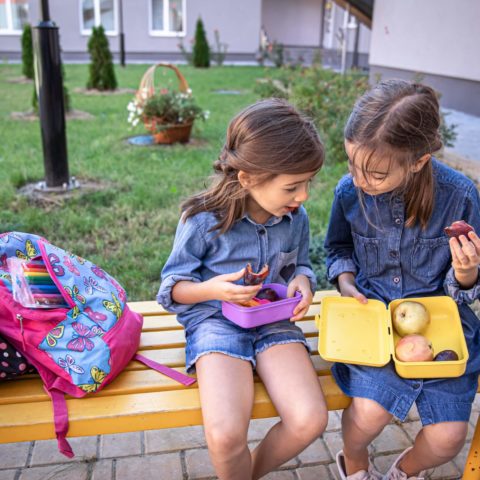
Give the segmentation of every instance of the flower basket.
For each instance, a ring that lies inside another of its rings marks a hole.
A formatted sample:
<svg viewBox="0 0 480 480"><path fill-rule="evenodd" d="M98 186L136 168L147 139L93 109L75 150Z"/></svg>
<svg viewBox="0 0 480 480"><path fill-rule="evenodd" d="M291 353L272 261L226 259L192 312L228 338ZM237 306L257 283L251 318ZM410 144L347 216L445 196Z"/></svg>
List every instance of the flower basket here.
<svg viewBox="0 0 480 480"><path fill-rule="evenodd" d="M159 128L158 125L162 125L162 120L153 118L151 119L145 119L144 124L146 129L151 132L155 143L160 144L187 143L190 138L193 122L182 124L167 124Z"/></svg>
<svg viewBox="0 0 480 480"><path fill-rule="evenodd" d="M149 116L143 115L142 118L145 128L152 133L155 143L161 144L184 143L188 143L193 125L193 119L182 122L172 123L166 118L159 116ZM143 76L140 82L136 97L137 104L143 108L149 99L156 95L162 94L162 90L156 92L154 81L155 72L158 67L172 69L178 78L178 90L181 94L190 95L190 90L187 81L176 66L172 64L160 63L150 67Z"/></svg>

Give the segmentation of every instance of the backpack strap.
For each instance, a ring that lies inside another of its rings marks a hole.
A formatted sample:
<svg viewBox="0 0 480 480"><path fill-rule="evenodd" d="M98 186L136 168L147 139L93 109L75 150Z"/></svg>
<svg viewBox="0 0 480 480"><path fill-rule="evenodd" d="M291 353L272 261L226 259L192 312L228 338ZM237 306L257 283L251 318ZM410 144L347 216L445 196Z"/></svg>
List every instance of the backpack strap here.
<svg viewBox="0 0 480 480"><path fill-rule="evenodd" d="M66 438L68 430L68 412L64 393L56 389L52 389L47 391L51 398L53 405L55 432L57 437L58 447L60 452L69 458L75 457L72 449Z"/></svg>
<svg viewBox="0 0 480 480"><path fill-rule="evenodd" d="M184 385L189 386L195 383L196 379L183 374L166 366L152 360L144 356L137 353L133 358L133 359L138 361L167 376L183 384Z"/></svg>

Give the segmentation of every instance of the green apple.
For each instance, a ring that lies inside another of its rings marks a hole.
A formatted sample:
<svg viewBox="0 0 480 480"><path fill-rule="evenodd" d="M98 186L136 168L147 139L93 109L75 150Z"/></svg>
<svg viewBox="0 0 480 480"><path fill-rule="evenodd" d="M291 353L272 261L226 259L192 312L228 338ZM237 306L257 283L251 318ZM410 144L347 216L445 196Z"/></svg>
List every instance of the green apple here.
<svg viewBox="0 0 480 480"><path fill-rule="evenodd" d="M430 317L428 311L422 303L414 301L402 301L395 309L393 313L393 325L398 334L402 337L411 334L421 334L426 330L430 322Z"/></svg>

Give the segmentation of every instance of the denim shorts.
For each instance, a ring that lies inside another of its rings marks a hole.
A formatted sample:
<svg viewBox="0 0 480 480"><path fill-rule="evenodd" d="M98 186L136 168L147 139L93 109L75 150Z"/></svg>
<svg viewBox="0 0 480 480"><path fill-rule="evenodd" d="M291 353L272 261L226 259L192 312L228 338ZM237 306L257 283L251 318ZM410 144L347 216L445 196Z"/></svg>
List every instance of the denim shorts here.
<svg viewBox="0 0 480 480"><path fill-rule="evenodd" d="M301 343L309 350L308 345L301 329L292 322L286 320L248 329L242 328L224 318L209 317L201 321L186 330L186 365L188 374L194 372L196 361L203 355L211 353L219 353L251 362L253 369L256 365L256 355L275 345L294 343Z"/></svg>

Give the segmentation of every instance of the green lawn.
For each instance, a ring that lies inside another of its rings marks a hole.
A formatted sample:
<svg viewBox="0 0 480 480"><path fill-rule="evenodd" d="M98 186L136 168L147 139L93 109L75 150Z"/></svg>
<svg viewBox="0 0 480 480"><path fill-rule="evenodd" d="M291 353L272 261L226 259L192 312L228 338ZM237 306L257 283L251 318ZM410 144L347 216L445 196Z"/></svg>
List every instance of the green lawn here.
<svg viewBox="0 0 480 480"><path fill-rule="evenodd" d="M226 67L197 70L187 66L180 67L200 105L211 112L210 119L195 126L193 145L162 147L134 147L125 143L128 136L145 133L140 125L135 131L128 130L126 106L133 94L89 96L73 91L86 85L87 65L66 65L66 75L73 108L91 113L96 117L92 120L67 120L67 135L70 173L80 179L100 180L110 185L107 189L54 207L42 208L31 204L15 193L19 184L43 179L44 171L39 122L14 120L10 116L11 111L27 111L30 107L33 85L7 82L20 76L20 65L0 65L0 128L2 140L0 144L0 199L2 206L0 217L1 231L16 230L36 233L44 236L52 242L97 263L119 280L128 291L130 300L154 299L159 283L160 271L169 253L178 219L180 201L202 187L221 148L229 119L243 107L258 99L253 90L256 79L265 75L262 67ZM345 164L328 159L319 175L307 204L314 237L325 231L334 185L345 170ZM136 89L147 65L131 65L123 69L115 67L120 87ZM218 89L240 90L242 95L220 95L213 92Z"/></svg>

